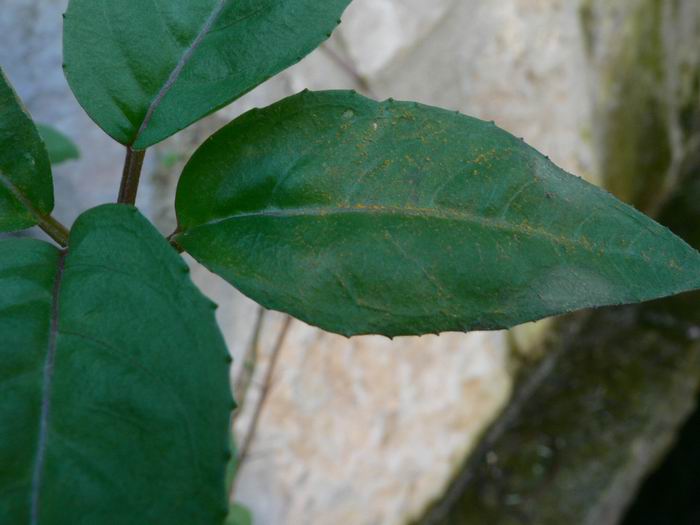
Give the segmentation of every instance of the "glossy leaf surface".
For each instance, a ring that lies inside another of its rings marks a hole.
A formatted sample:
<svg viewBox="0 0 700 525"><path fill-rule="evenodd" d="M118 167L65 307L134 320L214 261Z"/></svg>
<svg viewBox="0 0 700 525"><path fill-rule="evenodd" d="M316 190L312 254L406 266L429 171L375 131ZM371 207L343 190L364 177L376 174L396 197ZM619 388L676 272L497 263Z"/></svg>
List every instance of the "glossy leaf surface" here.
<svg viewBox="0 0 700 525"><path fill-rule="evenodd" d="M66 76L79 101L95 122L117 141L142 150L164 139L241 96L272 76L300 60L329 36L350 0L175 0L71 0L66 14L64 34L64 51Z"/></svg>
<svg viewBox="0 0 700 525"><path fill-rule="evenodd" d="M378 103L347 91L299 94L262 110L253 110L231 123L205 143L186 166L176 195L179 230L176 241L204 265L268 308L285 311L311 324L346 335L372 333L396 335L503 328L580 308L641 301L700 287L700 255L665 228L601 190L565 172L523 142L490 123L414 103L392 102Z"/></svg>
<svg viewBox="0 0 700 525"><path fill-rule="evenodd" d="M50 126L38 123L37 128L41 137L44 142L49 155L51 164L56 165L71 160L77 160L80 156L79 151L76 145L67 136Z"/></svg>
<svg viewBox="0 0 700 525"><path fill-rule="evenodd" d="M215 322L213 305L190 282L186 265L147 221L133 208L110 205L87 212L74 224L67 256L45 242L23 239L0 242L0 418L0 523L70 524L87 523L211 524L223 522L227 505L224 489L224 475L229 447L228 428L232 400L229 392L227 352Z"/></svg>
<svg viewBox="0 0 700 525"><path fill-rule="evenodd" d="M4 232L21 230L38 224L38 216L49 214L53 208L53 185L48 154L32 120L1 70L0 71L0 231Z"/></svg>

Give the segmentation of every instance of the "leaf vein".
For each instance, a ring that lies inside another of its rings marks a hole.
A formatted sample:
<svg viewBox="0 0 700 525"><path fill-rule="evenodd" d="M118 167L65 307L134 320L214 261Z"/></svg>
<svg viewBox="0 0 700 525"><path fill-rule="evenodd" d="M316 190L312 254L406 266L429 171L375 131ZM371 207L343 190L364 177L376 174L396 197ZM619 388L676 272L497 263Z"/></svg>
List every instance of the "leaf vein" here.
<svg viewBox="0 0 700 525"><path fill-rule="evenodd" d="M143 121L136 135L132 141L131 145L135 144L148 127L156 111L165 97L173 87L180 77L185 67L189 62L196 51L210 32L222 13L229 0L220 0L191 44L184 52L168 78L152 101L147 111Z"/></svg>
<svg viewBox="0 0 700 525"><path fill-rule="evenodd" d="M389 215L433 219L450 220L473 223L488 228L500 230L518 234L537 236L562 245L586 247L574 240L559 236L527 224L510 224L499 219L479 216L464 210L390 206L378 205L356 205L349 206L329 207L311 207L276 209L268 209L256 211L242 212L219 218L188 228L183 228L183 235L196 229L213 226L233 220L265 218L324 217L343 215Z"/></svg>
<svg viewBox="0 0 700 525"><path fill-rule="evenodd" d="M0 170L0 185L4 186L17 201L34 217L37 222L41 222L43 218L43 214L34 206L29 198L25 195L23 191L19 188Z"/></svg>
<svg viewBox="0 0 700 525"><path fill-rule="evenodd" d="M52 301L47 352L44 364L42 384L42 397L36 458L33 472L31 490L31 525L39 524L39 510L43 469L45 461L48 435L48 427L51 414L51 391L58 337L59 313L60 304L59 299L65 268L67 251L63 251L59 256L56 275L52 292Z"/></svg>

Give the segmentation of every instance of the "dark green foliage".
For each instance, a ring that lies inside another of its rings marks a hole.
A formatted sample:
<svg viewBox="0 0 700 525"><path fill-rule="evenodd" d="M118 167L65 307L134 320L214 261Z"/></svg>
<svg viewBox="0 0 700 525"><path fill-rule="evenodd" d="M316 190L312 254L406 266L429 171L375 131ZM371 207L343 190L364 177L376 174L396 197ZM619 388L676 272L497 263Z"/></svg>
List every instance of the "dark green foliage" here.
<svg viewBox="0 0 700 525"><path fill-rule="evenodd" d="M53 187L49 157L35 125L14 92L3 72L0 69L0 232L21 230L37 224L40 216L50 213L53 208Z"/></svg>
<svg viewBox="0 0 700 525"><path fill-rule="evenodd" d="M66 76L76 96L89 115L115 140L141 150L159 142L194 122L238 98L272 76L300 60L329 36L350 0L159 0L150 3L139 0L71 0L65 17L64 54Z"/></svg>
<svg viewBox="0 0 700 525"><path fill-rule="evenodd" d="M491 123L415 103L375 102L350 92L303 93L239 118L207 141L187 165L179 185L176 204L179 226L171 241L264 306L288 312L322 328L347 335L376 333L388 336L502 328L579 308L643 301L700 287L700 254L663 227L599 189L561 170L534 149ZM35 126L0 71L0 233L38 225L68 251L32 239L0 242L0 523L63 524L251 524L250 512L235 504L227 515L227 496L237 470L228 433L231 401L226 348L214 321L214 306L190 283L186 264L133 207L108 205L83 214L70 232L50 215L54 203L50 164L78 158L76 146L53 129ZM79 102L98 125L128 149L119 202L134 202L145 150L236 99L308 54L328 36L351 0L71 0L65 17L64 50L66 76ZM580 374L576 373L558 386L543 398L553 407ZM626 319L611 317L611 338ZM530 420L545 429L549 421L536 412ZM605 374L606 369L580 366L587 374ZM634 382L648 369L631 367Z"/></svg>
<svg viewBox="0 0 700 525"><path fill-rule="evenodd" d="M700 254L663 227L596 187L562 171L541 154L493 124L427 106L393 101L378 103L349 92L304 93L242 116L205 143L186 167L179 186L176 205L180 227L176 241L202 263L266 307L285 311L307 322L344 335L378 333L390 336L434 332L502 328L585 307L637 302L700 287Z"/></svg>
<svg viewBox="0 0 700 525"><path fill-rule="evenodd" d="M92 523L207 524L223 522L226 509L224 479L229 450L228 426L232 403L228 382L228 355L214 318L214 306L190 282L186 265L147 221L132 207L107 205L85 213L74 226L67 255L45 243L33 240L12 240L0 242L0 362L2 440L0 444L0 523L38 523L55 524Z"/></svg>

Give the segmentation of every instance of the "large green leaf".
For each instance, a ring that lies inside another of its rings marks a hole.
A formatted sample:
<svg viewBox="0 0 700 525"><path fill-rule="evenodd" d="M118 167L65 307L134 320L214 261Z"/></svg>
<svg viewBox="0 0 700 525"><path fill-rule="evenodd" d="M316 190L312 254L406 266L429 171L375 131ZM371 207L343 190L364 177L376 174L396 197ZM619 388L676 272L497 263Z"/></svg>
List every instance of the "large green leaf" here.
<svg viewBox="0 0 700 525"><path fill-rule="evenodd" d="M329 36L350 0L71 0L66 14L64 36L65 71L70 84L79 101L96 123L117 141L138 149L143 149L160 141L234 100L277 73L297 62Z"/></svg>
<svg viewBox="0 0 700 525"><path fill-rule="evenodd" d="M48 152L51 164L56 165L69 160L77 160L80 156L79 151L76 145L65 135L49 125L41 124L37 124L37 128L41 137L45 144Z"/></svg>
<svg viewBox="0 0 700 525"><path fill-rule="evenodd" d="M229 448L228 427L232 402L228 384L227 353L214 319L214 305L200 294L189 280L187 266L134 208L109 205L85 213L74 226L67 255L44 242L25 239L0 242L0 503L0 524L128 524L222 523L226 510L224 479Z"/></svg>
<svg viewBox="0 0 700 525"><path fill-rule="evenodd" d="M210 269L266 307L286 311L307 322L341 334L378 333L388 335L501 328L584 307L641 301L700 287L700 254L664 228L605 192L561 170L535 150L493 124L419 104L388 101L381 104L347 91L299 94L263 110L252 110L226 127L203 145L186 167L177 192L178 233L174 240Z"/></svg>
<svg viewBox="0 0 700 525"><path fill-rule="evenodd" d="M50 214L53 208L53 185L49 157L37 130L29 115L13 90L4 74L0 68L0 231L15 231L31 227L38 223L41 216Z"/></svg>

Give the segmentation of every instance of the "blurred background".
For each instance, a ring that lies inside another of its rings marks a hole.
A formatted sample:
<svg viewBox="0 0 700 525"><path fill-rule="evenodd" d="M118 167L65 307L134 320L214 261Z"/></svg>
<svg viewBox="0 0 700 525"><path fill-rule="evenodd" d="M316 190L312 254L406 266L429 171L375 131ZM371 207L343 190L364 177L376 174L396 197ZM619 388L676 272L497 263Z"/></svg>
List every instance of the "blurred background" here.
<svg viewBox="0 0 700 525"><path fill-rule="evenodd" d="M245 505L259 525L401 525L411 523L471 525L579 525L700 525L700 415L696 410L700 381L700 296L692 294L639 306L603 309L519 327L509 332L459 334L390 340L375 337L341 338L259 308L193 262L193 279L220 305L219 320L235 360L231 379L242 405L235 418L235 432L242 458L231 498ZM274 78L239 101L149 151L138 206L167 235L175 228L173 200L179 172L193 151L214 131L249 108L263 106L304 89L354 89L371 97L418 100L493 121L544 152L563 168L607 189L670 227L698 248L700 236L700 1L690 0L354 0L331 40L296 66ZM86 208L116 199L124 152L89 120L71 94L61 70L61 17L68 0L0 0L0 63L36 120L61 130L80 146L81 158L55 168L58 219L69 224Z"/></svg>

